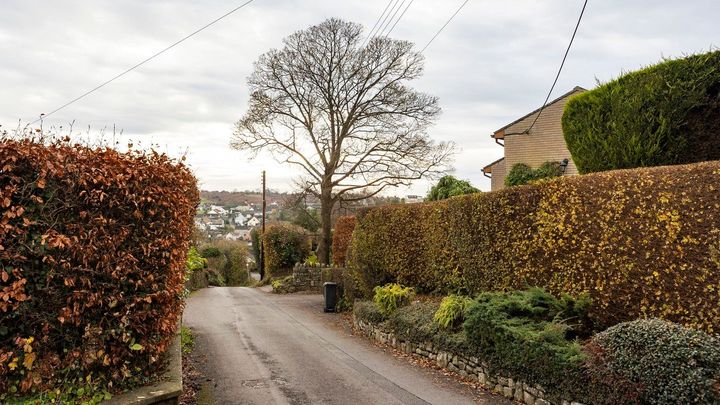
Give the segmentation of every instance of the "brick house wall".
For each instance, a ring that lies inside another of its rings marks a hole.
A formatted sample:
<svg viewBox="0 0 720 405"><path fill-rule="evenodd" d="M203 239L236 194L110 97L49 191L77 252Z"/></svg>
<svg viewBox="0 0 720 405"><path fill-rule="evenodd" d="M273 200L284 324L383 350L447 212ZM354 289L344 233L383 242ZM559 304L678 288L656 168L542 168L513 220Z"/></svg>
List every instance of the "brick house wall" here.
<svg viewBox="0 0 720 405"><path fill-rule="evenodd" d="M564 175L577 175L578 171L567 148L562 131L561 120L565 105L571 96L586 91L580 87L576 88L548 104L529 133L523 133L532 123L539 112L538 110L495 132L492 137L504 140L504 153L505 159L492 164L491 190L495 191L504 188L504 179L506 175L515 164L524 163L535 169L547 161L561 161L568 158L569 162Z"/></svg>
<svg viewBox="0 0 720 405"><path fill-rule="evenodd" d="M504 188L504 181L506 174L506 170L505 159L499 161L492 166L491 189L493 191L498 190Z"/></svg>

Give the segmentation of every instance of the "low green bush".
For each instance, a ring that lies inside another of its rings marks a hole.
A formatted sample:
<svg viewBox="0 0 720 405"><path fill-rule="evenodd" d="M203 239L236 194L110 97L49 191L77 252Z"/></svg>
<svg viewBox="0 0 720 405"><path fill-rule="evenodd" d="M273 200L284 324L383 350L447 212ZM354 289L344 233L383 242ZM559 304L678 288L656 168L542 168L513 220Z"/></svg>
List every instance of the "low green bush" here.
<svg viewBox="0 0 720 405"><path fill-rule="evenodd" d="M487 362L491 372L509 376L531 384L537 384L545 387L549 396L554 399L579 397L579 391L582 387L582 365L585 358L580 343L573 339L572 327L560 320L568 305L537 288L526 291L481 293L468 308L466 319L463 325L469 347Z"/></svg>
<svg viewBox="0 0 720 405"><path fill-rule="evenodd" d="M221 250L214 246L205 246L200 253L203 258L214 258L219 257L222 255Z"/></svg>
<svg viewBox="0 0 720 405"><path fill-rule="evenodd" d="M310 254L305 260L303 264L306 266L312 266L310 267L318 266L319 264L319 260L315 252L311 250Z"/></svg>
<svg viewBox="0 0 720 405"><path fill-rule="evenodd" d="M508 187L527 184L533 180L534 176L534 172L532 168L528 165L523 163L517 163L511 167L504 180L505 185Z"/></svg>
<svg viewBox="0 0 720 405"><path fill-rule="evenodd" d="M208 286L207 276L205 270L207 266L207 259L200 255L197 249L194 246L189 249L186 265L185 281L186 289L192 291L200 289Z"/></svg>
<svg viewBox="0 0 720 405"><path fill-rule="evenodd" d="M243 286L248 284L249 280L249 272L247 263L249 254L247 246L243 242L220 239L209 242L200 249L201 254L207 260L206 276L209 285L218 286Z"/></svg>
<svg viewBox="0 0 720 405"><path fill-rule="evenodd" d="M473 300L469 296L449 295L451 296L444 297L438 309L434 315L434 321L443 329L451 329L460 325L461 325L464 320L467 309Z"/></svg>
<svg viewBox="0 0 720 405"><path fill-rule="evenodd" d="M375 324L379 324L385 320L385 318L374 303L375 302L369 301L355 301L353 305L353 315L356 319Z"/></svg>
<svg viewBox="0 0 720 405"><path fill-rule="evenodd" d="M619 324L596 335L586 347L588 355L587 369L596 395L592 402L608 404L636 402L658 404L720 404L720 339L703 332L658 319L632 321Z"/></svg>
<svg viewBox="0 0 720 405"><path fill-rule="evenodd" d="M410 304L415 295L414 289L410 287L404 287L398 284L388 284L384 286L379 286L374 289L374 296L373 300L380 312L385 318L401 307Z"/></svg>
<svg viewBox="0 0 720 405"><path fill-rule="evenodd" d="M274 293L279 293L281 294L294 292L293 283L293 275L289 275L284 277L272 279L271 284Z"/></svg>
<svg viewBox="0 0 720 405"><path fill-rule="evenodd" d="M561 163L556 161L548 161L543 163L539 168L533 169L529 166L523 163L515 164L508 173L504 181L507 187L528 184L534 182L557 177L562 175Z"/></svg>
<svg viewBox="0 0 720 405"><path fill-rule="evenodd" d="M438 302L417 302L410 305L399 308L385 320L385 325L391 329L399 339L416 343L432 342L434 346L440 350L457 353L461 353L474 354L467 344L466 335L462 329L442 329L434 319L439 307Z"/></svg>

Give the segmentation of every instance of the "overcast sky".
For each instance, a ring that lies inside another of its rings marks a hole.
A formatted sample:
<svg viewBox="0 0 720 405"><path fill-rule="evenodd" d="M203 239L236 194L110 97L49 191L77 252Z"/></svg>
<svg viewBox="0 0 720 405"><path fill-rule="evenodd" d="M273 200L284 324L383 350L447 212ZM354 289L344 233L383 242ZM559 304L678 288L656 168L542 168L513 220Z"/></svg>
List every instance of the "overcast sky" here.
<svg viewBox="0 0 720 405"><path fill-rule="evenodd" d="M234 122L244 113L249 98L245 81L259 55L280 45L283 37L334 16L371 27L388 2L384 0L256 0L243 9L149 63L47 119L44 126L66 126L74 120L76 132L90 128L91 138L104 128L122 128L125 136L145 145L158 144L162 150L176 156L189 149L188 161L205 189L257 189L260 170L267 169L270 188L290 191L293 168L278 165L265 155L249 162L245 154L228 148ZM487 191L489 185L480 168L504 154L489 136L496 129L540 106L551 84L582 5L582 0L471 0L426 52L426 74L414 84L415 88L439 96L443 114L430 133L434 139L455 141L459 150L455 160L456 175ZM242 3L244 0L0 0L0 125L9 130L50 111L149 56ZM559 95L578 85L587 88L666 57L706 51L720 45L719 0L590 0L568 61L553 95ZM412 41L421 49L464 0L415 0L391 36ZM425 193L430 185L420 180L409 190L392 190L387 194Z"/></svg>

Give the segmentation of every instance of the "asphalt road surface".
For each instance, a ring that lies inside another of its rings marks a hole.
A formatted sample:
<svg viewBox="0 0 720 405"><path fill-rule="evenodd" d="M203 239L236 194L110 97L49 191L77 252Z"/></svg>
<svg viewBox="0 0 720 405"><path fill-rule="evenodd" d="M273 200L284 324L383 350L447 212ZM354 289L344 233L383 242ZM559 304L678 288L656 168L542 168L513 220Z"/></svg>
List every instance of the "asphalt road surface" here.
<svg viewBox="0 0 720 405"><path fill-rule="evenodd" d="M472 388L438 371L414 365L406 359L396 357L362 337L354 336L337 314L322 313L322 297L318 295L276 295L252 288L227 287L202 289L188 299L183 322L196 333L195 352L205 357L204 368L210 392L203 394L204 402L219 404L454 404L511 404L504 399Z"/></svg>

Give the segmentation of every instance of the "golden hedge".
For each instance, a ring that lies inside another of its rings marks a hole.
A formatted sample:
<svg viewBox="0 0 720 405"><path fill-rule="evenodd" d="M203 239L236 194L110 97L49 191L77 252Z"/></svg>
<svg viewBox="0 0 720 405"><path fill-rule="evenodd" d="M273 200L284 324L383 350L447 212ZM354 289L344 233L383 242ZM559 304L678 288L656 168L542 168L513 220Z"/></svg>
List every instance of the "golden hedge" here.
<svg viewBox="0 0 720 405"><path fill-rule="evenodd" d="M711 332L720 331L720 185L720 161L689 165L613 171L573 177L565 177L531 185L515 187L496 192L456 197L433 203L390 206L373 209L358 218L351 247L351 270L360 290L369 295L373 286L393 282L414 286L424 292L473 292L541 286L556 294L565 293L576 295L586 292L594 299L590 317L601 327L640 317L659 317Z"/></svg>

